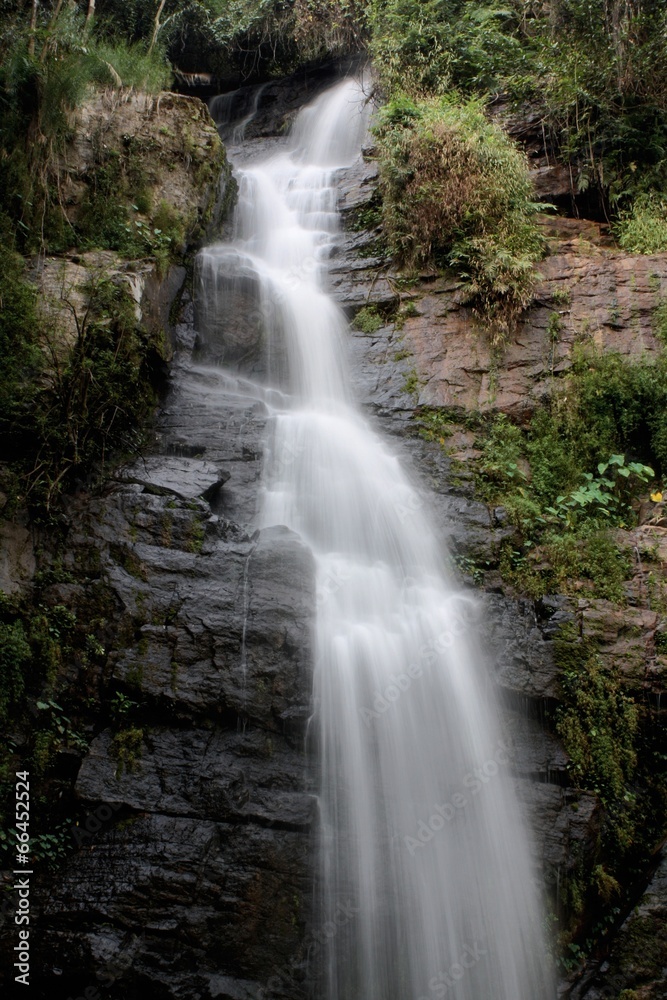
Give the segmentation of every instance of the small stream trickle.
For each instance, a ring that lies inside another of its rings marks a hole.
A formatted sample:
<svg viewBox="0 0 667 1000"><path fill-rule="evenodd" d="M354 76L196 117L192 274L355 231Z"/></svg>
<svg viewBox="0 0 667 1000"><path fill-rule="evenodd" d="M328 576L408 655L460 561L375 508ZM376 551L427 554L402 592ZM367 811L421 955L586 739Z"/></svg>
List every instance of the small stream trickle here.
<svg viewBox="0 0 667 1000"><path fill-rule="evenodd" d="M252 297L267 346L269 384L274 385L258 526L287 525L309 545L316 559L318 585L315 645L313 726L317 732L320 818L317 922L328 944L313 959L313 995L331 1000L420 1000L446 996L460 1000L550 1000L555 994L542 931L542 916L532 871L528 840L511 777L513 748L504 743L474 638L478 604L449 577L444 556L424 508L390 446L373 431L351 398L346 360L347 320L325 290L327 258L337 237L336 175L359 157L370 113L362 82L346 78L300 112L287 146L236 170L240 188L233 241L209 246L199 257L200 315L223 323L237 287Z"/></svg>

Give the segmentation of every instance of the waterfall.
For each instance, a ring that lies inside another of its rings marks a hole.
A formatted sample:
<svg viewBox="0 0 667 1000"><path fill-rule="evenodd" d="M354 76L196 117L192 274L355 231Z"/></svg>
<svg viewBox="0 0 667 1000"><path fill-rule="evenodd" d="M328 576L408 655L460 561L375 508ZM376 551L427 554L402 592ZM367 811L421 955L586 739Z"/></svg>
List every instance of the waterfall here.
<svg viewBox="0 0 667 1000"><path fill-rule="evenodd" d="M549 1000L556 995L546 957L538 889L535 885L527 836L512 781L512 746L504 742L483 662L474 642L478 603L452 579L423 502L388 443L373 430L352 400L346 363L347 322L326 291L326 262L337 237L336 174L357 160L368 124L368 106L361 82L346 78L300 111L287 144L236 169L240 186L233 241L210 246L199 258L201 324L225 327L241 289L254 302L251 319L265 339L267 360L264 376L274 388L258 526L288 525L311 547L317 565L313 730L316 734L319 787L318 943L311 956L316 996L332 1000Z"/></svg>

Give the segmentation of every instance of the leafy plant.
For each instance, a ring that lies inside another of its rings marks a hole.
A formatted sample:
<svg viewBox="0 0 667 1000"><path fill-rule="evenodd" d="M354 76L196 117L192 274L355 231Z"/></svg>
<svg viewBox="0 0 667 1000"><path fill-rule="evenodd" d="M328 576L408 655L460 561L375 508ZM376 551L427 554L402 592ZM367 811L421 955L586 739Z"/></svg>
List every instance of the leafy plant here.
<svg viewBox="0 0 667 1000"><path fill-rule="evenodd" d="M546 512L565 523L568 528L572 528L580 519L586 517L614 519L616 523L624 523L628 515L630 499L637 493L636 485L649 483L655 476L653 469L638 462L626 462L624 455L612 455L607 462L598 464L598 476L584 472L583 482L574 490L567 495L562 495L556 498L555 506L546 508Z"/></svg>
<svg viewBox="0 0 667 1000"><path fill-rule="evenodd" d="M356 313L353 322L355 328L365 334L369 335L378 331L383 326L383 319L375 306L365 306Z"/></svg>
<svg viewBox="0 0 667 1000"><path fill-rule="evenodd" d="M656 193L639 195L635 200L630 211L623 213L615 228L620 247L630 252L645 254L655 254L667 251L667 199Z"/></svg>
<svg viewBox="0 0 667 1000"><path fill-rule="evenodd" d="M4 722L8 719L10 710L14 706L18 704L24 693L25 687L25 671L32 658L32 652L22 622L18 620L8 624L0 623L0 719Z"/></svg>

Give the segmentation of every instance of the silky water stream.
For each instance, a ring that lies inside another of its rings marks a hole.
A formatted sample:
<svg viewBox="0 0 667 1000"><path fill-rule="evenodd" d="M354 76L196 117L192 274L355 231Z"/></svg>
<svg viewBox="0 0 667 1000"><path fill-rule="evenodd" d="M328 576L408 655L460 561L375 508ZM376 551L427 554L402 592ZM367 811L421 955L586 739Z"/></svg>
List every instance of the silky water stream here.
<svg viewBox="0 0 667 1000"><path fill-rule="evenodd" d="M368 104L361 82L349 77L331 88L299 113L287 143L236 167L240 190L232 241L211 245L199 255L198 268L201 323L222 323L239 287L254 300L254 321L260 320L268 358L268 389L262 390L271 412L258 526L285 525L297 532L314 552L318 577L312 730L316 735L319 776L318 923L328 944L311 957L315 996L332 1000L414 1000L447 996L460 1000L552 1000L555 992L546 956L538 889L534 883L528 840L510 775L512 750L501 738L497 711L474 640L478 604L449 577L446 560L420 501L390 446L372 429L352 400L346 366L347 320L326 291L326 260L338 231L336 173L358 159L368 123Z"/></svg>

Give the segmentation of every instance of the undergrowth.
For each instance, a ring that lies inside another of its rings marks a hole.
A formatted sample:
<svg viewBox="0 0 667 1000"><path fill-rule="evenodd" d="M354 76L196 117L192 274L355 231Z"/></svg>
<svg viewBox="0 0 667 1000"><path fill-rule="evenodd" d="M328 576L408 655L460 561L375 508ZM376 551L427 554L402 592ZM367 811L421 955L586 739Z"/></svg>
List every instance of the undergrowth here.
<svg viewBox="0 0 667 1000"><path fill-rule="evenodd" d="M490 95L494 102L514 111L528 109L539 123L549 151L570 167L575 194L585 194L607 217L634 217L632 241L639 235L643 243L648 228L653 246L657 227L638 200L635 214L631 208L636 198L658 190L663 197L667 189L667 51L664 44L667 10L661 0L648 0L640 5L630 0L537 0L529 5L519 1L478 3L474 0L375 0L370 7L371 46L386 94L390 97L405 90L418 101L426 95L445 95L456 89L461 95Z"/></svg>
<svg viewBox="0 0 667 1000"><path fill-rule="evenodd" d="M580 353L548 405L537 411L526 427L517 426L501 413L477 435L481 454L477 470L477 491L488 503L502 507L516 531L515 539L504 543L500 572L519 590L536 598L550 592L579 592L582 587L595 595L619 602L624 599L624 582L630 573L630 561L611 535L612 529L636 524L636 498L649 493L652 483L667 471L667 362L629 364L619 356Z"/></svg>
<svg viewBox="0 0 667 1000"><path fill-rule="evenodd" d="M385 232L394 255L409 269L431 261L456 270L463 279L465 292L477 313L489 325L495 342L502 340L515 319L531 298L536 264L543 254L543 241L532 218L536 210L525 159L500 128L487 120L481 102L473 98L461 104L450 97L417 102L402 94L383 107L376 131L379 143Z"/></svg>
<svg viewBox="0 0 667 1000"><path fill-rule="evenodd" d="M82 315L72 308L77 333L74 343L64 348L63 331L41 321L35 307L35 289L23 277L23 262L10 248L0 246L0 255L8 267L0 276L0 299L6 306L0 325L0 339L7 348L0 357L0 427L5 443L5 460L11 464L4 483L10 509L26 503L35 515L48 516L63 491L93 475L102 474L107 464L122 455L134 453L143 439L144 428L156 401L155 390L161 377L165 347L160 338L149 334L137 323L134 299L123 285L93 274L86 290L90 303Z"/></svg>

